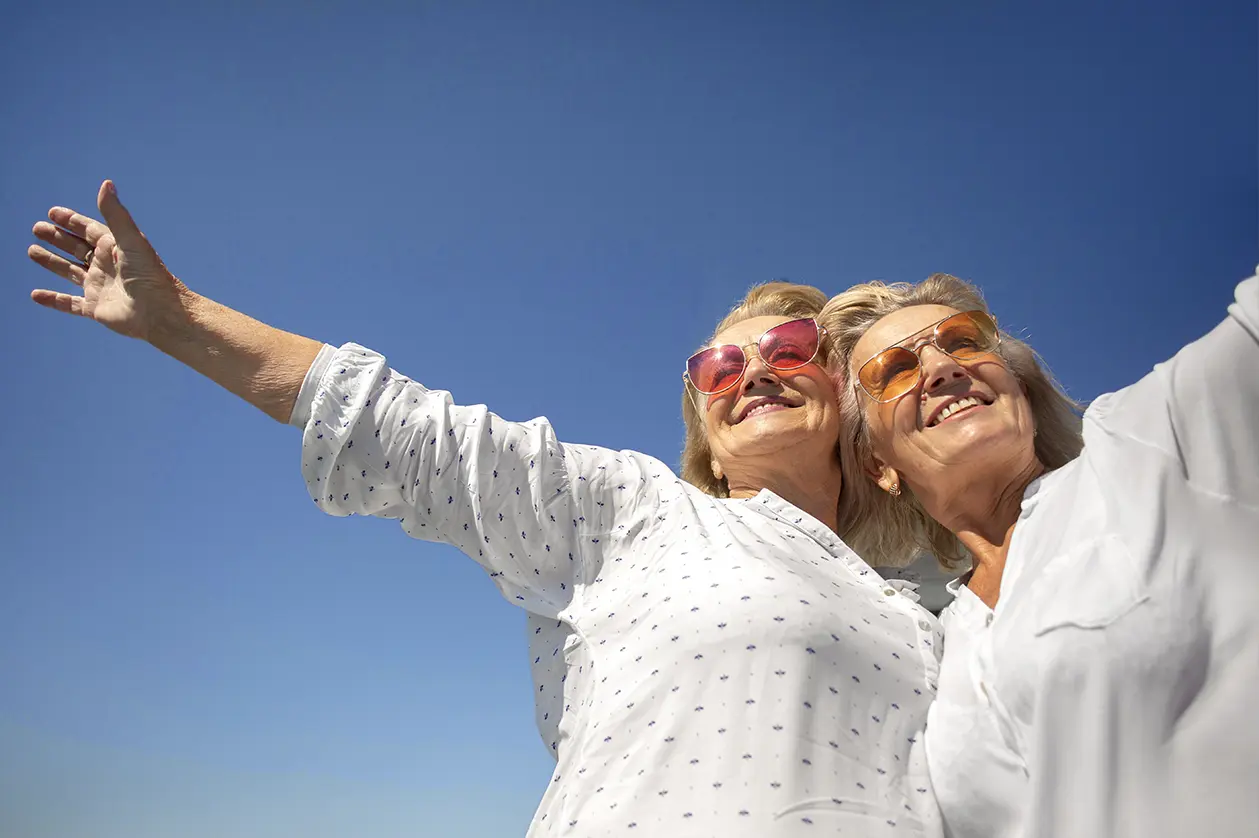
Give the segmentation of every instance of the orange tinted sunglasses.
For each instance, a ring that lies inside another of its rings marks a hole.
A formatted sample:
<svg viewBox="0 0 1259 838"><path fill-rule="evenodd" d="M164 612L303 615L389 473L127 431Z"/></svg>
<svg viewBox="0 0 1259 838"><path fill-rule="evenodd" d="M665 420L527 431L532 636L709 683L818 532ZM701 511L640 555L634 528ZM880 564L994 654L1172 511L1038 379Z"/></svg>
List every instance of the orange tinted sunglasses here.
<svg viewBox="0 0 1259 838"><path fill-rule="evenodd" d="M930 344L940 351L959 361L969 361L993 352L1000 345L1000 332L994 319L985 312L976 310L951 315L907 338L902 344L930 329L931 335L912 349L899 344L886 348L865 362L858 372L857 380L860 387L873 401L887 403L897 400L915 389L923 377L923 365L919 354L923 346Z"/></svg>

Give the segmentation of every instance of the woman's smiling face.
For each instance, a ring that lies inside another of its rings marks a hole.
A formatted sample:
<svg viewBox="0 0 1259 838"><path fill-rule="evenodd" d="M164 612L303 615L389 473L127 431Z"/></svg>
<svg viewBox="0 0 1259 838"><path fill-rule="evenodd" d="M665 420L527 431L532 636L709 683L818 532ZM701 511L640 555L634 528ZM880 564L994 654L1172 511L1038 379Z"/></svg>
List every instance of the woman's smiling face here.
<svg viewBox="0 0 1259 838"><path fill-rule="evenodd" d="M742 347L747 354L747 365L740 380L726 391L712 396L701 396L708 438L714 461L714 473L730 471L732 467L745 472L754 470L755 461L762 458L801 457L834 457L840 426L840 416L835 386L831 378L816 360L790 371L777 371L767 366L756 350L756 342L769 329L796 318L781 316L760 316L742 320L719 333L712 345L729 344Z"/></svg>
<svg viewBox="0 0 1259 838"><path fill-rule="evenodd" d="M889 347L900 346L912 351L919 359L918 383L900 398L882 404L860 392L875 462L870 470L882 473L879 482L886 490L894 480L886 474L887 467L895 470L919 495L964 490L964 473L944 475L953 468L970 464L999 467L1002 462L1019 463L1033 447L1035 430L1031 407L1020 383L994 351L963 361L941 351L931 340L935 325L959 311L942 305L916 305L902 308L880 319L858 340L851 357L850 370L853 380L866 363Z"/></svg>

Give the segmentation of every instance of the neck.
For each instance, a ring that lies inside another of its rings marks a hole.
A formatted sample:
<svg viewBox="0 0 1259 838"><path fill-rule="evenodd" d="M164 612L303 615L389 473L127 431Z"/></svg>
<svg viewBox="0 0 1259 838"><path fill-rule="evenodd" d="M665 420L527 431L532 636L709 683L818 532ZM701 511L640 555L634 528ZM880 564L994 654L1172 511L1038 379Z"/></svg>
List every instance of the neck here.
<svg viewBox="0 0 1259 838"><path fill-rule="evenodd" d="M766 488L820 521L838 534L838 502L843 484L839 463L834 461L812 466L801 466L801 462L791 462L792 458L783 458L773 465L750 472L726 473L730 498L751 498Z"/></svg>
<svg viewBox="0 0 1259 838"><path fill-rule="evenodd" d="M925 497L916 486L915 492L927 513L954 534L973 556L974 564L966 586L991 608L996 605L1011 538L1020 513L1022 500L1027 486L1044 472L1044 467L1035 457L1014 469L985 469L992 477L965 481L963 490L953 482L948 491Z"/></svg>

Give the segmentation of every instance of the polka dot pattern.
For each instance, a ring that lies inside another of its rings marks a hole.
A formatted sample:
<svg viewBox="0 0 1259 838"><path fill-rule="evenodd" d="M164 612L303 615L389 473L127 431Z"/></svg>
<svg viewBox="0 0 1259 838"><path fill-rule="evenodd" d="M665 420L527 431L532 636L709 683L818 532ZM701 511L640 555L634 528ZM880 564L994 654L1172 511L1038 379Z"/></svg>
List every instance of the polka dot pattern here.
<svg viewBox="0 0 1259 838"><path fill-rule="evenodd" d="M547 421L507 422L480 406L457 406L446 392L427 389L391 371L382 357L351 343L335 353L308 395L302 468L311 496L329 514L395 518L412 537L452 544L485 567L504 597L526 610L538 727L557 767L530 829L530 836L657 836L936 835L939 829L920 741L938 670L939 624L903 583L883 580L824 525L767 490L748 500L713 499L681 481L662 462L638 453L559 443Z"/></svg>

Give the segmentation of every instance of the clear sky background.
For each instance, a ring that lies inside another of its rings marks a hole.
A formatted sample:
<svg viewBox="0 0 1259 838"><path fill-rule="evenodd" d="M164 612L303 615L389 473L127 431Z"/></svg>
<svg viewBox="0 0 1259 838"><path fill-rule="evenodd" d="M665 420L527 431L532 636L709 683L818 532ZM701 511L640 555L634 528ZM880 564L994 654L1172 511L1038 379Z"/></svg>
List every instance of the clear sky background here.
<svg viewBox="0 0 1259 838"><path fill-rule="evenodd" d="M28 303L28 289L57 283L25 259L31 225L54 203L91 211L98 183L109 176L172 270L195 289L274 324L330 342L359 341L387 354L396 369L516 420L546 414L565 440L641 450L677 463L681 363L751 283L783 277L834 291L867 279L915 280L942 269L979 282L1005 325L1026 334L1078 398L1127 385L1221 319L1234 287L1259 261L1259 14L1253 0L1101 2L504 2L225 4L145 9L127 4L12 4L0 35L0 324L6 339L0 559L0 838L487 836L522 835L552 770L534 727L522 619L473 562L449 548L409 540L394 523L324 517L307 498L299 473L299 437L147 347Z"/></svg>

